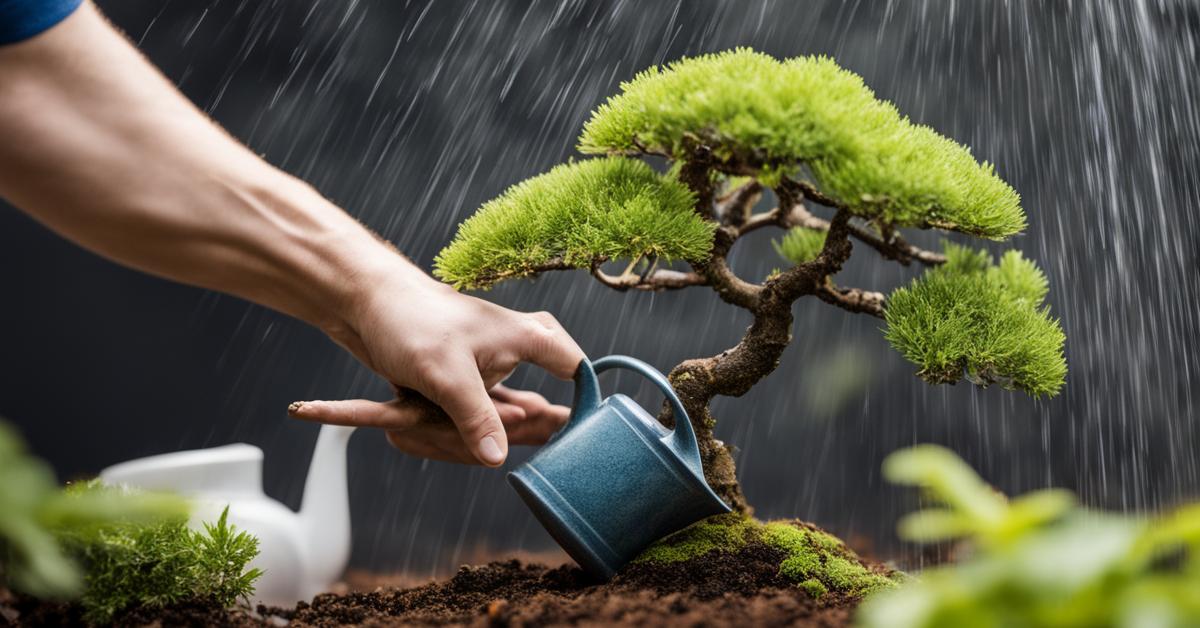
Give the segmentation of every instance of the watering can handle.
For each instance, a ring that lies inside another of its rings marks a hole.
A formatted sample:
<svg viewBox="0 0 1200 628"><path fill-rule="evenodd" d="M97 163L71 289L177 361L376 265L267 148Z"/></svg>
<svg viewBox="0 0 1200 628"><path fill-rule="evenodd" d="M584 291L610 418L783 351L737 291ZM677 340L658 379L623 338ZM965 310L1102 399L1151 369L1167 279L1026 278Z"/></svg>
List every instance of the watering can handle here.
<svg viewBox="0 0 1200 628"><path fill-rule="evenodd" d="M697 440L691 423L686 411L670 383L662 373L645 362L628 356L612 355L591 362L592 372L597 373L614 368L622 368L634 371L649 379L665 396L671 405L675 418L675 428L670 436L673 447L695 471L703 473Z"/></svg>

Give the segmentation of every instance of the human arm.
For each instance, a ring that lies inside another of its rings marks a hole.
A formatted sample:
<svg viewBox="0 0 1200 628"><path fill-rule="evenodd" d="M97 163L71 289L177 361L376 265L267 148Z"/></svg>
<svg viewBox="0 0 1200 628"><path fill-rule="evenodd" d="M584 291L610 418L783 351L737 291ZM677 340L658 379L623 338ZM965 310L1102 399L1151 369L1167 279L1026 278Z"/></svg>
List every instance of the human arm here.
<svg viewBox="0 0 1200 628"><path fill-rule="evenodd" d="M156 275L241 296L317 326L396 387L418 391L449 413L466 443L464 453L493 466L503 461L508 445L501 413L513 424L534 419L544 426L532 441L565 418L565 410L522 399L523 405L487 394L522 360L539 364L558 377L570 377L584 354L551 316L518 313L458 293L432 279L307 184L271 166L228 135L186 99L103 18L92 4L87 2L63 22L36 37L0 50L0 194L54 231L106 257ZM368 424L423 438L410 430L419 406L358 402L322 402L298 407L293 415L338 423Z"/></svg>

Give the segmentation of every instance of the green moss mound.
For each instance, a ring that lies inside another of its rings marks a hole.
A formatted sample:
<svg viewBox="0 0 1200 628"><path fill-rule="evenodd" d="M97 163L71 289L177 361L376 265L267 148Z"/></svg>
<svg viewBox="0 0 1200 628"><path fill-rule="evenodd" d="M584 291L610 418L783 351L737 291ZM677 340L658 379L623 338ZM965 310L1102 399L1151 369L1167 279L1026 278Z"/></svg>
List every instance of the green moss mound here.
<svg viewBox="0 0 1200 628"><path fill-rule="evenodd" d="M724 554L736 562L739 554L754 549L770 548L779 558L777 575L785 581L803 589L816 599L830 592L861 596L876 590L895 586L900 576L896 573L883 573L866 565L841 540L811 525L792 521L762 522L738 513L729 513L708 518L658 541L635 560L633 564L669 565L711 557L712 553Z"/></svg>
<svg viewBox="0 0 1200 628"><path fill-rule="evenodd" d="M800 57L783 61L745 48L676 61L643 71L595 111L580 136L579 147L585 153L634 153L644 148L685 160L695 145L708 146L716 157L727 162L760 165L768 178L807 165L822 190L846 204L859 216L897 226L936 227L994 239L1004 238L1024 230L1025 218L1017 193L994 173L992 165L978 163L967 148L900 115L892 104L879 100L858 75L842 68L827 57Z"/></svg>
<svg viewBox="0 0 1200 628"><path fill-rule="evenodd" d="M615 157L588 160L564 164L512 187L499 197L483 205L477 213L462 224L453 242L436 257L434 275L460 289L486 288L503 279L533 275L546 264L559 263L568 267L587 268L596 260L650 258L704 260L712 246L713 227L694 214L694 196L681 182L658 173L638 160Z"/></svg>
<svg viewBox="0 0 1200 628"><path fill-rule="evenodd" d="M1005 253L995 265L989 253L946 243L947 264L930 270L907 286L895 290L888 299L886 311L886 337L893 347L919 367L918 375L932 383L953 383L965 376L982 385L998 383L1006 388L1023 390L1034 397L1057 394L1065 382L1067 368L1063 350L1065 336L1057 320L1042 303L1047 291L1047 280L1039 268L1013 249Z"/></svg>

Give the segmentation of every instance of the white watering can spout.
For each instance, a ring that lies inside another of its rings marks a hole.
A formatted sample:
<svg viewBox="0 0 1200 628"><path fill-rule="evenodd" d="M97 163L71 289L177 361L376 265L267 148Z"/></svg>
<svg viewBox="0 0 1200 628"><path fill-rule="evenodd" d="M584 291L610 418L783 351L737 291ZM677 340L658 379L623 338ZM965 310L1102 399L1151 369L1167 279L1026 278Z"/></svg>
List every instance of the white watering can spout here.
<svg viewBox="0 0 1200 628"><path fill-rule="evenodd" d="M347 441L356 428L328 425L322 427L310 463L299 514L304 540L308 544L313 566L308 577L319 586L327 586L339 577L348 562L351 546L349 542L341 543L336 540L351 538L347 474Z"/></svg>
<svg viewBox="0 0 1200 628"><path fill-rule="evenodd" d="M300 513L296 513L262 492L262 449L242 443L213 448L169 453L116 464L100 472L102 481L150 490L173 491L193 500L192 525L215 521L227 506L229 522L259 539L259 554L250 565L264 570L255 587L255 602L288 607L329 589L345 568L352 547L346 465L346 446L354 427L322 425L309 467Z"/></svg>

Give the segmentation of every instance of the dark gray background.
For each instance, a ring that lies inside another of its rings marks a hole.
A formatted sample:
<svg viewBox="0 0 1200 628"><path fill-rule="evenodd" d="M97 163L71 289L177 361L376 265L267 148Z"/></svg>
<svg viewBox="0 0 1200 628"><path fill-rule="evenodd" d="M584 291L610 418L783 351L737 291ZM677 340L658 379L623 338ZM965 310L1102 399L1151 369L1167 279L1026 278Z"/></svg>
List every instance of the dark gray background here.
<svg viewBox="0 0 1200 628"><path fill-rule="evenodd" d="M718 402L719 435L740 447L739 466L747 494L762 516L803 518L876 544L886 556L912 557L893 537L894 518L916 504L912 493L882 483L877 468L887 452L918 441L951 445L1007 492L1051 485L1075 488L1088 503L1115 508L1158 508L1198 496L1197 401L1200 279L1200 125L1196 108L1200 11L1195 3L875 2L269 2L100 1L102 8L187 95L268 160L309 181L427 267L462 219L506 186L571 157L577 132L591 109L640 68L684 55L745 45L780 56L831 54L912 117L970 145L1021 192L1031 227L1011 243L1042 264L1051 279L1050 302L1067 331L1070 374L1062 395L1040 403L1003 390L924 385L882 339L879 322L807 300L796 305L795 341L778 371L745 398ZM59 239L10 207L0 207L0 413L12 419L65 479L123 459L175 449L248 441L267 450L266 490L295 506L316 427L287 420L285 405L295 399L387 395L378 381L311 328L239 300L161 281L115 266ZM424 462L394 454L377 434L360 434L350 445L356 564L371 569L439 573L483 551L543 550L552 544L495 471ZM748 317L702 290L655 295L611 293L580 274L561 274L503 287L484 296L514 308L553 311L591 355L626 352L666 369L683 358L714 353L736 342ZM860 249L839 282L887 291L914 274ZM779 264L763 234L735 250L737 271L756 279ZM523 368L513 380L565 402L570 387ZM858 372L842 395L830 395L830 373ZM628 379L621 384L647 405L658 401Z"/></svg>

